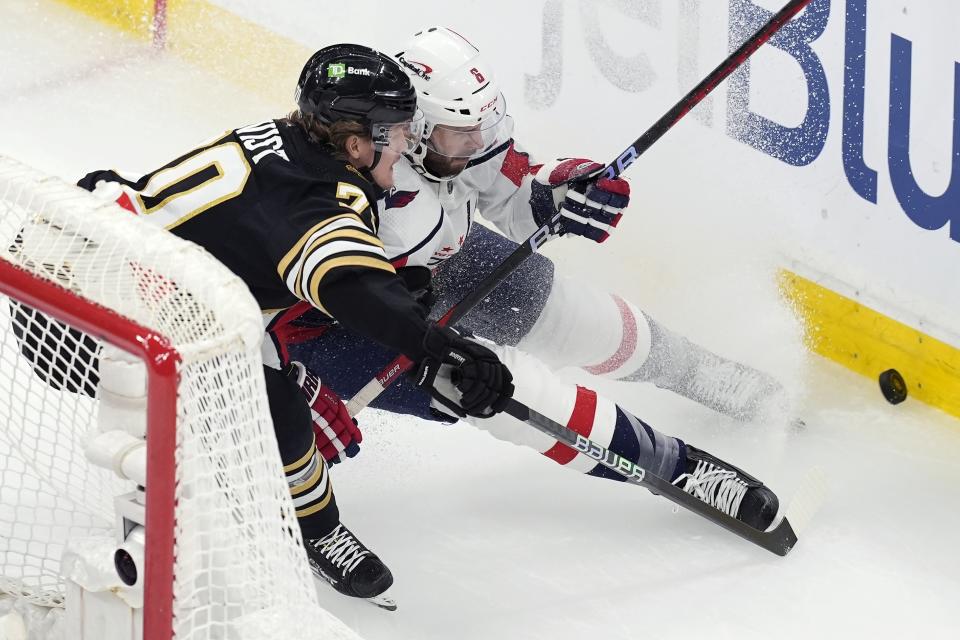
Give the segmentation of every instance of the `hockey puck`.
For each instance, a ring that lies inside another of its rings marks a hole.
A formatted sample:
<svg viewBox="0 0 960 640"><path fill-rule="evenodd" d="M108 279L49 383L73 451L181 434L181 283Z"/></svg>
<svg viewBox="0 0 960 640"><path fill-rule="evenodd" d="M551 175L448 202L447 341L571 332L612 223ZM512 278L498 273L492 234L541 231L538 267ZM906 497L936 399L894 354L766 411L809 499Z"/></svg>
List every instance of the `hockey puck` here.
<svg viewBox="0 0 960 640"><path fill-rule="evenodd" d="M886 400L891 404L895 405L904 401L908 397L906 381L896 369L889 369L879 374L879 382L880 388Z"/></svg>

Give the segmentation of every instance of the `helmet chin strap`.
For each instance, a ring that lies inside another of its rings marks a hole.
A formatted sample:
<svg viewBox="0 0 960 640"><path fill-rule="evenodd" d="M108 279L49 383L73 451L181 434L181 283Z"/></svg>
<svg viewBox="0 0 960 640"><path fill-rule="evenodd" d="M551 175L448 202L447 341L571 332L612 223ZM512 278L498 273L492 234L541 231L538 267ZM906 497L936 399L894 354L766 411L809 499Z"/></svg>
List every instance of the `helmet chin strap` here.
<svg viewBox="0 0 960 640"><path fill-rule="evenodd" d="M379 147L378 148L375 144L374 149L374 156L372 164L365 171L371 172L379 163L382 158L382 152Z"/></svg>
<svg viewBox="0 0 960 640"><path fill-rule="evenodd" d="M373 161L370 165L364 168L358 168L358 171L372 184L376 185L372 172L379 163L382 158L382 153L379 148L375 146Z"/></svg>
<svg viewBox="0 0 960 640"><path fill-rule="evenodd" d="M378 185L372 173L374 169L379 163L383 155L379 148L375 146L374 157L370 166L359 170L359 171L369 183L375 187L377 191L376 194L378 199L384 197L389 190L390 189L384 189Z"/></svg>

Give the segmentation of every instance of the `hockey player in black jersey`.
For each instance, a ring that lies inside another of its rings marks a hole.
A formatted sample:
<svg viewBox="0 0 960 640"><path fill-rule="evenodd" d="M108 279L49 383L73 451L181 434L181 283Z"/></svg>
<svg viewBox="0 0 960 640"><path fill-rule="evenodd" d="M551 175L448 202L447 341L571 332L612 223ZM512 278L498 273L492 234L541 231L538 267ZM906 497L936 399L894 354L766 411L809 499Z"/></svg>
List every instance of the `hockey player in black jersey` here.
<svg viewBox="0 0 960 640"><path fill-rule="evenodd" d="M389 353L401 352L419 365L410 389L419 399L398 409L418 416L421 408L466 418L502 438L528 445L573 470L618 479L587 458L499 412L514 393L512 372L522 372L516 390L520 400L667 480L683 484L686 491L758 529L766 529L777 512L777 497L762 483L721 460L663 434L591 390L563 383L533 358L516 349L466 339L425 321L428 299L411 297L426 269L405 269L398 277L376 234L379 224L375 199L392 184L392 164L422 138L409 81L393 60L357 47L337 47L319 51L306 65L298 85L298 112L285 119L241 128L133 182L111 171L91 174L81 182L186 238L201 244L244 279L270 319L267 327L272 339L265 350L268 392L289 484L314 570L345 594L364 597L377 596L393 582L388 569L341 524L323 458L333 461L352 452L337 447L337 430L351 430L335 396L290 357L291 332L301 329L289 322L307 304L322 313L322 355L312 354L311 366L322 367L331 384L347 390L357 373L388 361L377 352L337 348L357 336ZM424 402L423 388L429 390L434 403ZM290 365L288 377L279 372L280 365ZM310 406L297 394L308 393Z"/></svg>
<svg viewBox="0 0 960 640"><path fill-rule="evenodd" d="M424 313L393 269L376 234L378 226L377 199L393 183L393 164L421 138L422 117L416 107L416 94L406 74L390 57L359 45L336 45L319 50L305 65L297 87L298 110L287 117L238 128L138 179L131 180L113 171L95 171L78 184L207 249L246 283L265 314L267 327L296 303L309 304L351 331L370 337L419 363L424 379L431 381L441 364L460 370L461 412L483 416L499 411L512 393L509 372L489 349L426 322ZM265 375L269 402L284 468L313 571L344 594L371 599L388 609L394 604L381 595L394 581L388 568L341 523L324 456L318 449L314 429L343 428L343 411L317 411L321 397L334 409L340 402L315 381L312 408L301 391L303 369L293 364L283 373L273 345L265 341Z"/></svg>
<svg viewBox="0 0 960 640"><path fill-rule="evenodd" d="M566 231L600 241L610 232L630 193L623 180L605 181L597 175L579 193L568 186L584 169L599 170L599 164L569 159L533 178L529 158L514 149L503 98L493 75L475 47L452 29L430 28L420 31L396 58L421 90L420 103L426 112L424 138L409 160L439 158L446 165L443 179L418 165L398 164L396 190L386 195L379 237L398 273L437 316L471 291L517 245L473 221L477 215L519 231L517 239L529 236L539 225L535 208L545 221L560 212ZM723 360L656 327L626 301L572 282L559 287L553 279L553 265L539 255L514 272L457 325L496 344L486 343L511 370L517 400L558 422L757 529L767 529L778 511L778 497L760 481L717 457L657 431L638 417L590 389L563 382L555 373L558 364L589 364L591 374L644 372L642 378L670 379L672 389L731 415L754 417L764 376L751 369ZM309 308L299 320L293 308L269 328L285 359L299 359L345 397L354 397L396 354L373 341L332 323ZM511 416L502 413L480 420L467 416L465 420L503 440L530 447L566 468L619 481L623 477ZM436 397L428 398L407 380L399 380L371 403L375 408L431 420L455 421L461 415ZM359 431L348 428L334 437L319 433L332 462L358 451ZM738 384L756 375L762 384Z"/></svg>

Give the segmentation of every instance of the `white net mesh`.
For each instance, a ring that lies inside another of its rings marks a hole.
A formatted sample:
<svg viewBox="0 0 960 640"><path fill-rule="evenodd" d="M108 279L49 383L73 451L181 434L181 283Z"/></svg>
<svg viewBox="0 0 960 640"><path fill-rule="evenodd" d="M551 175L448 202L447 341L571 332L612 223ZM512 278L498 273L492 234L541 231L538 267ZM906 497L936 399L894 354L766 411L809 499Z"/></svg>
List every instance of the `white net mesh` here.
<svg viewBox="0 0 960 640"><path fill-rule="evenodd" d="M258 345L262 335L258 308L244 284L205 251L139 219L112 204L104 205L91 195L0 156L0 257L167 337L182 357L177 405L176 464L168 471L176 477L174 588L174 637L191 639L264 637L333 638L355 637L319 608L283 473L267 405ZM0 299L0 590L48 607L62 605L61 554L68 538L117 534L112 498L133 488L131 483L89 463L82 452L88 434L97 427L99 341L6 297Z"/></svg>

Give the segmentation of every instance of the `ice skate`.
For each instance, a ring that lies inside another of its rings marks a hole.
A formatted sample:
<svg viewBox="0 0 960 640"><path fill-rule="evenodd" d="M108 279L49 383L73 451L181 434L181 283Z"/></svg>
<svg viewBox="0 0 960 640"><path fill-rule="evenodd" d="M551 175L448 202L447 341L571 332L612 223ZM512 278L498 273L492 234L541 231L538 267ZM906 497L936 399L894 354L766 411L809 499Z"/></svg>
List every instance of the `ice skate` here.
<svg viewBox="0 0 960 640"><path fill-rule="evenodd" d="M780 383L766 373L740 363L724 359L704 349L699 352L697 363L679 392L689 398L720 413L744 421L750 421L770 416L778 407L785 409L785 392Z"/></svg>
<svg viewBox="0 0 960 640"><path fill-rule="evenodd" d="M687 460L685 470L672 482L686 492L747 524L764 532L773 521L779 509L779 501L776 495L760 481L734 466L690 445L686 445L686 456Z"/></svg>
<svg viewBox="0 0 960 640"><path fill-rule="evenodd" d="M787 411L787 398L783 386L769 374L741 363L723 358L650 320L652 350L647 361L641 369L626 377L627 380L652 382L657 387L671 391L737 420L750 421L774 417L777 412Z"/></svg>
<svg viewBox="0 0 960 640"><path fill-rule="evenodd" d="M383 594L393 583L392 574L383 562L360 542L343 524L339 524L331 532L322 538L305 540L305 545L311 568L315 575L328 583L336 590L344 595L365 599L379 607L392 611L397 608L395 601Z"/></svg>

